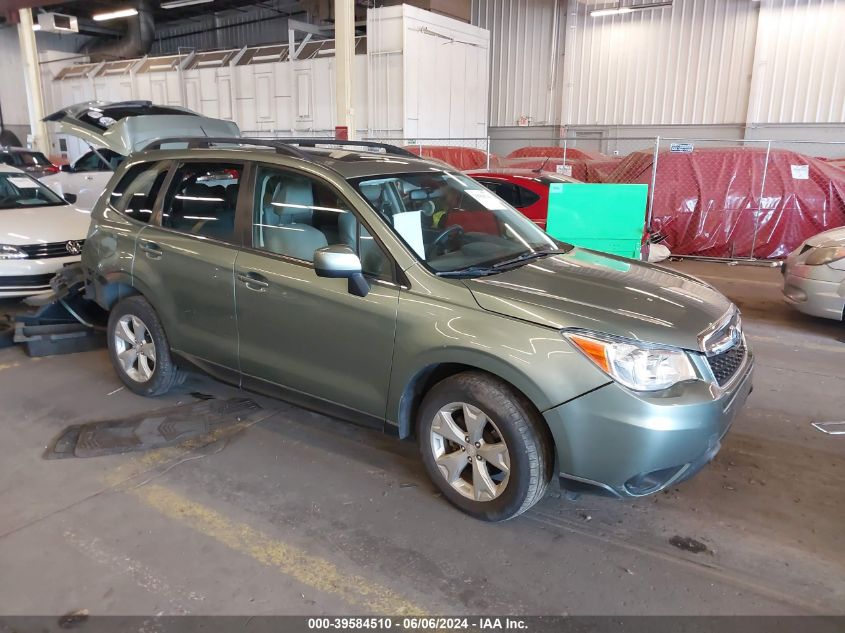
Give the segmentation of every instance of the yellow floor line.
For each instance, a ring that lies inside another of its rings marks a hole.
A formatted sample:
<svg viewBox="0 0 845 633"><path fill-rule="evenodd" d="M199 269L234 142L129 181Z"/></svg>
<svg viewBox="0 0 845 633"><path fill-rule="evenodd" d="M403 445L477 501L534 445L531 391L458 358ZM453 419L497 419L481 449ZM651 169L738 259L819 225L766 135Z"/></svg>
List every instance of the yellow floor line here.
<svg viewBox="0 0 845 633"><path fill-rule="evenodd" d="M222 428L174 446L152 450L107 473L104 480L117 491L134 495L146 505L167 517L173 519L237 552L247 555L262 564L273 567L282 573L316 590L336 595L352 606L360 606L364 612L388 615L423 615L425 611L387 588L359 576L345 573L332 563L272 537L246 524L233 521L215 510L191 500L164 486L150 481L183 459L200 456L197 450L229 438L251 426L251 421Z"/></svg>
<svg viewBox="0 0 845 633"><path fill-rule="evenodd" d="M421 615L424 611L388 589L359 576L346 574L329 561L311 555L295 547L273 538L245 524L234 522L212 509L191 500L161 485L150 484L129 491L148 505L167 517L174 519L232 549L247 555L261 563L272 567L302 583L317 590L338 596L349 604L363 607L369 613L396 615Z"/></svg>
<svg viewBox="0 0 845 633"><path fill-rule="evenodd" d="M20 366L20 362L14 362L10 363L0 364L0 371L4 370L9 369L15 368Z"/></svg>

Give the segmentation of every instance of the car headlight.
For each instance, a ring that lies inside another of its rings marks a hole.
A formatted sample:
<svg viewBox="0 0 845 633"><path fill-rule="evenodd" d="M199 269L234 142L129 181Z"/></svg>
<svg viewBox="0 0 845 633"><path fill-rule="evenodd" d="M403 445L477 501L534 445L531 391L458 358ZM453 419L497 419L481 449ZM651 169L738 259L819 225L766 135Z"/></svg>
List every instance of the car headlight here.
<svg viewBox="0 0 845 633"><path fill-rule="evenodd" d="M665 389L683 381L698 378L695 370L686 352L678 348L664 347L613 338L599 334L576 332L564 332L564 336L585 356L617 382L631 389L639 391L655 391Z"/></svg>
<svg viewBox="0 0 845 633"><path fill-rule="evenodd" d="M24 251L15 246L11 245L0 244L0 260L21 259L29 257Z"/></svg>
<svg viewBox="0 0 845 633"><path fill-rule="evenodd" d="M804 262L806 265L817 266L831 263L839 260L845 258L845 247L841 246L831 246L827 247L821 247L813 249L808 255Z"/></svg>

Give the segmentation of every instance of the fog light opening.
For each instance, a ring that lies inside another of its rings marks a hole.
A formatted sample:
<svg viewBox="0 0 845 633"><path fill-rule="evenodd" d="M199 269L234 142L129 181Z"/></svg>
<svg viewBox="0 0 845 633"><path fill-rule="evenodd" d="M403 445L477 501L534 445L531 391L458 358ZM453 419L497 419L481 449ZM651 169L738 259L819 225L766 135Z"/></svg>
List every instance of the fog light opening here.
<svg viewBox="0 0 845 633"><path fill-rule="evenodd" d="M676 466L639 474L631 478L625 482L624 486L627 492L633 496L644 496L658 491L670 484L688 465Z"/></svg>

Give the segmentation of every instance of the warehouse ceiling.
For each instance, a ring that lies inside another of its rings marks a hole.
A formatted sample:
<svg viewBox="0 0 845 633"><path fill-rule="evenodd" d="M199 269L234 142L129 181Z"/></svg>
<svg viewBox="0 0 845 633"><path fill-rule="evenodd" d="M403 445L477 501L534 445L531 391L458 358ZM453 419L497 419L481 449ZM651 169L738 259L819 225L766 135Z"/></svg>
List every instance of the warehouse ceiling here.
<svg viewBox="0 0 845 633"><path fill-rule="evenodd" d="M210 0L206 1L194 0L195 4L188 4L188 0L181 6L163 9L162 5L178 3L173 0L152 0L151 5L154 22L157 26L176 22L197 21L212 14L246 13L256 9L267 9L303 21L319 23L332 20L333 0L304 0L297 2L286 2L282 0ZM118 19L95 23L93 19L95 15L126 9L138 8L139 0L4 0L1 4L0 21L17 23L17 9L31 7L35 16L43 11L73 16L79 19L80 32L97 35L109 30L119 32L125 29L126 19Z"/></svg>

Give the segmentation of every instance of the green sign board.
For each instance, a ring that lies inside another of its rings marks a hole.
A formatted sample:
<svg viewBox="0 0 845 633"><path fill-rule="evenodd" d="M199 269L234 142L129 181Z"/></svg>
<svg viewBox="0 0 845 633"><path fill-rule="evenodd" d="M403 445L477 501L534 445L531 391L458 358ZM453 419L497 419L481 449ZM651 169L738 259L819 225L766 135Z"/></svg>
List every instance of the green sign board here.
<svg viewBox="0 0 845 633"><path fill-rule="evenodd" d="M636 259L641 258L641 245L644 232L648 190L648 185L637 184L552 183L550 187L548 216L546 230L552 237L582 247Z"/></svg>

